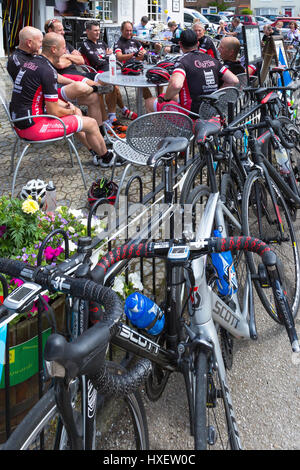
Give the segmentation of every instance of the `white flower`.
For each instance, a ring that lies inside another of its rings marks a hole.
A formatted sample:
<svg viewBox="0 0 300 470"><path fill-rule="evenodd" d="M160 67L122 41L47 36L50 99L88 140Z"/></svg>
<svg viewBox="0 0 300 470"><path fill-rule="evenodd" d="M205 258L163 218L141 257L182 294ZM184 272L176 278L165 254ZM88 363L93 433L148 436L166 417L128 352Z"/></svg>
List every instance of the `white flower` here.
<svg viewBox="0 0 300 470"><path fill-rule="evenodd" d="M71 233L75 233L75 231L74 227L70 226L68 229L69 232Z"/></svg>
<svg viewBox="0 0 300 470"><path fill-rule="evenodd" d="M69 250L70 252L77 251L77 245L70 240L69 241L68 246L69 244ZM62 244L62 246L65 250L65 243L63 239Z"/></svg>
<svg viewBox="0 0 300 470"><path fill-rule="evenodd" d="M143 290L143 285L141 281L140 277L138 273L130 273L128 277L130 283L131 282L133 286L133 288L137 289L141 291Z"/></svg>
<svg viewBox="0 0 300 470"><path fill-rule="evenodd" d="M70 208L68 212L74 216L74 217L78 218L82 218L83 216L83 214L81 210L71 209Z"/></svg>
<svg viewBox="0 0 300 470"><path fill-rule="evenodd" d="M124 297L124 293L125 281L124 276L120 275L121 276L116 276L115 281L114 279L114 284L112 288L115 292L120 294L120 295Z"/></svg>

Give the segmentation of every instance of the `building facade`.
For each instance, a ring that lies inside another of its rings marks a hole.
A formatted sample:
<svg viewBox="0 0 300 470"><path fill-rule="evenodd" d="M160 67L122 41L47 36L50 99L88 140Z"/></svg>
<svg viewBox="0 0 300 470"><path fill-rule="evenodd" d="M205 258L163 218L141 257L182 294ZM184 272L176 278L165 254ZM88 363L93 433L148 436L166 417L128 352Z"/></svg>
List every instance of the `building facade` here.
<svg viewBox="0 0 300 470"><path fill-rule="evenodd" d="M251 0L251 8L256 15L263 15L267 14L274 15L281 15L294 17L296 16L300 16L300 0Z"/></svg>
<svg viewBox="0 0 300 470"><path fill-rule="evenodd" d="M241 13L241 11L245 8L250 8L250 6L251 0L222 0L224 1L219 3L223 3L227 5L227 9L237 14ZM205 8L209 6L212 2L212 0L185 0L183 5L187 8L192 8L197 9L200 13L202 8Z"/></svg>
<svg viewBox="0 0 300 470"><path fill-rule="evenodd" d="M124 20L129 20L135 23L139 22L142 16L148 16L152 23L161 22L167 24L168 20L173 20L183 25L183 16L184 0L101 0L82 3L77 2L79 6L85 5L93 16L101 20L104 27L119 27ZM30 24L44 32L44 25L46 20L54 17L73 16L73 11L70 5L72 4L76 6L77 1L43 0L32 0L32 14ZM6 47L7 41L3 32L3 25L2 20L0 23L0 57L7 55ZM5 9L5 2L0 2L0 16L2 19L2 8ZM15 36L17 40L17 34Z"/></svg>

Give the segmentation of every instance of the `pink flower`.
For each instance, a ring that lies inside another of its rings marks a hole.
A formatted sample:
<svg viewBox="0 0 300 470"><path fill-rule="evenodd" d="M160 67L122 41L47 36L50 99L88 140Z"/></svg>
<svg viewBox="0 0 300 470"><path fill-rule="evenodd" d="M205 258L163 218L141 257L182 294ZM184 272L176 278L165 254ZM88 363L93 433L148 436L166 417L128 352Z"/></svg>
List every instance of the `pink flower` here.
<svg viewBox="0 0 300 470"><path fill-rule="evenodd" d="M47 261L51 261L55 258L59 256L64 250L62 247L63 246L60 246L56 248L55 249L50 246L48 246L44 251L44 255Z"/></svg>
<svg viewBox="0 0 300 470"><path fill-rule="evenodd" d="M31 310L30 309L30 313L33 313L38 311L37 301L35 301ZM43 295L42 297L44 298L47 303L48 303L50 299L47 295ZM48 310L46 307L45 310Z"/></svg>
<svg viewBox="0 0 300 470"><path fill-rule="evenodd" d="M10 282L10 284L14 284L18 286L17 287L21 286L24 282L23 280L15 278L12 278Z"/></svg>

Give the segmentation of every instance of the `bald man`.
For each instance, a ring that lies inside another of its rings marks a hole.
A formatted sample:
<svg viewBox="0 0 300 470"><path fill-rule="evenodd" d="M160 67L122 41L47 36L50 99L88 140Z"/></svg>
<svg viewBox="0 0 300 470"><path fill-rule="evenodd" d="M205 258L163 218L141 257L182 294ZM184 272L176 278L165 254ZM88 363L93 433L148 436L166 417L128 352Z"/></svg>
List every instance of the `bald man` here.
<svg viewBox="0 0 300 470"><path fill-rule="evenodd" d="M81 111L71 103L58 100L57 85L57 73L54 67L65 52L65 42L63 37L55 33L47 33L42 42L42 54L30 57L20 68L15 80L10 108L12 119L16 119L27 116L47 113L61 118L65 125L67 134L77 133L83 143L94 151L93 164L105 167L109 166L114 153L108 152L96 120L90 117L82 116ZM63 136L65 127L57 121L47 117L41 118L30 118L18 123L16 131L21 137L31 140L43 140Z"/></svg>
<svg viewBox="0 0 300 470"><path fill-rule="evenodd" d="M240 51L240 42L237 38L232 36L222 38L220 42L218 50L221 58L224 64L232 73L236 75L246 73L245 69L237 58ZM253 65L248 65L248 71L250 76L254 74L257 68Z"/></svg>
<svg viewBox="0 0 300 470"><path fill-rule="evenodd" d="M97 94L98 88L97 83L86 78L81 81L75 81L70 78L64 77L58 73L57 78L58 84L58 98L66 102L71 102L75 105L83 105L88 107L88 116L96 119L98 126L102 126L102 121L103 117L102 112L105 112L102 97ZM35 56L40 54L43 37L41 31L33 27L27 26L22 29L19 34L19 46L8 59L7 68L9 74L14 81L21 67L26 62ZM90 147L89 150L94 158L94 153Z"/></svg>
<svg viewBox="0 0 300 470"><path fill-rule="evenodd" d="M232 37L224 37L220 42L218 50L221 58L224 63L229 69L233 73L236 75L238 74L245 73L245 70L241 63L237 58L240 51L240 41L236 37L230 36Z"/></svg>

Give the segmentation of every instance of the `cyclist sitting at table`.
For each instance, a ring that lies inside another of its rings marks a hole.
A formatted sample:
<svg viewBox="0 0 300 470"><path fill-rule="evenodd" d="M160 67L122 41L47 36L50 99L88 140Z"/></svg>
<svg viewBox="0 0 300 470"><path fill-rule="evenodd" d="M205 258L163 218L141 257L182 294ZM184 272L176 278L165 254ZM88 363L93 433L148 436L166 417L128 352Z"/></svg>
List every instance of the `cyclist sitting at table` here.
<svg viewBox="0 0 300 470"><path fill-rule="evenodd" d="M177 21L170 21L169 20L168 25L169 28L172 33L172 38L169 40L174 44L171 46L166 46L164 50L165 53L176 53L180 52L179 40L182 30L176 22Z"/></svg>
<svg viewBox="0 0 300 470"><path fill-rule="evenodd" d="M192 28L196 35L198 40L198 48L200 52L203 52L207 54L216 59L218 59L218 55L214 44L212 40L209 36L205 35L206 30L204 25L198 21L196 21L192 26Z"/></svg>
<svg viewBox="0 0 300 470"><path fill-rule="evenodd" d="M56 65L56 69L58 73L73 80L88 78L92 80L96 80L99 84L104 85L100 78L100 74L104 71L100 69L98 73L92 72L87 72L84 70L77 67L77 65L83 65L85 61L84 57L79 50L74 49L72 45L66 42L66 52L60 59ZM102 114L104 120L114 127L114 131L121 137L125 136L124 132L127 127L121 125L116 119L116 107L119 106L122 112L125 117L126 110L131 113L125 106L119 89L116 86L112 93L99 96L100 106ZM47 20L45 24L45 32L55 32L65 38L65 33L63 25L57 18L53 20ZM93 22L95 28L99 30L99 34L100 36L99 22Z"/></svg>
<svg viewBox="0 0 300 470"><path fill-rule="evenodd" d="M125 63L127 60L133 59L139 61L143 61L145 57L146 52L139 41L133 38L133 26L132 22L128 21L124 21L121 26L121 36L118 41L114 45L114 53L115 51L117 61ZM143 95L144 99L146 99L153 96L148 88L143 88Z"/></svg>
<svg viewBox="0 0 300 470"><path fill-rule="evenodd" d="M57 89L57 73L54 66L65 52L65 42L63 37L55 33L47 33L44 37L42 43L42 54L34 56L25 62L21 67L15 80L10 107L11 116L13 120L33 115L46 114L59 117L64 122L66 129L66 134L76 133L84 145L94 151L93 164L105 167L109 166L114 156L113 152L108 151L99 129L99 123L93 118L82 115L81 110L68 101L59 100ZM64 126L58 121L47 116L40 118L30 118L16 123L15 129L20 137L29 140L45 140L64 136Z"/></svg>
<svg viewBox="0 0 300 470"><path fill-rule="evenodd" d="M238 55L240 51L240 44L239 40L235 37L231 36L232 37L224 37L220 42L218 50L221 59L226 67L235 75L242 74L246 73L246 71L240 60L237 59ZM257 69L255 65L249 63L248 68L248 72L251 77L255 73Z"/></svg>
<svg viewBox="0 0 300 470"><path fill-rule="evenodd" d="M239 83L238 78L217 60L202 52L198 51L198 41L195 32L191 30L186 30L181 33L179 43L184 55L180 57L176 63L165 94L161 94L158 98L151 98L146 101L146 112L161 111L166 103L178 104L182 107L197 113L199 109L200 102L198 98L199 95L210 94L216 91L220 86L220 81L222 78L224 86L235 86Z"/></svg>

